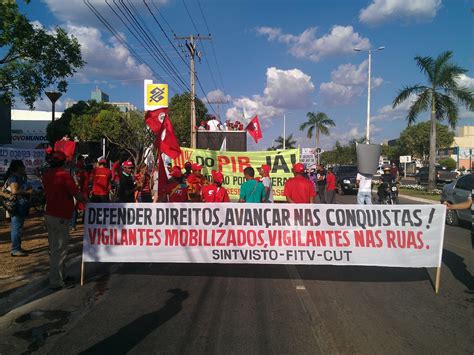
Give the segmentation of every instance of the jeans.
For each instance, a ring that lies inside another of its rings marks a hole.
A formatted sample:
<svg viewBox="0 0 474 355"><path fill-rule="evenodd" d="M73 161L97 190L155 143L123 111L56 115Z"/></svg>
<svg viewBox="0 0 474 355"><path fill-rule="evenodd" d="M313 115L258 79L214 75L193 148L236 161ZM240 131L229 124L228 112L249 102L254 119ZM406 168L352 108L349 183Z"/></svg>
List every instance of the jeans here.
<svg viewBox="0 0 474 355"><path fill-rule="evenodd" d="M25 217L25 216L16 215L12 215L11 218L11 240L12 244L11 251L13 254L21 249L21 239Z"/></svg>
<svg viewBox="0 0 474 355"><path fill-rule="evenodd" d="M371 192L363 192L359 191L357 195L357 203L361 205L372 205L372 197Z"/></svg>

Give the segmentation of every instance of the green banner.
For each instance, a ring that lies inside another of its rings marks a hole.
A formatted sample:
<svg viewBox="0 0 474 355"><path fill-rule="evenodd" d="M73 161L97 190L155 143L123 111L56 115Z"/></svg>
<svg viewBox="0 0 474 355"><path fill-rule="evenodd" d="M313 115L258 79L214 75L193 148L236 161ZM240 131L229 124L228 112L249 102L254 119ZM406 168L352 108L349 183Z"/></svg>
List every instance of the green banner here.
<svg viewBox="0 0 474 355"><path fill-rule="evenodd" d="M198 149L182 148L182 153L178 158L174 160L174 164L183 167L186 161L200 164L203 168L202 173L212 182L211 171L214 170L221 171L224 176L224 182L223 186L228 189L229 195L232 201L238 200L240 192L240 187L245 180L243 170L249 166L253 167L256 171L255 177L259 176L257 169L264 164L271 166L270 176L273 186L273 195L275 201L284 201L283 191L285 182L293 176L292 169L292 165L299 162L300 153L300 149L293 149L281 151L267 151L233 152L204 150Z"/></svg>

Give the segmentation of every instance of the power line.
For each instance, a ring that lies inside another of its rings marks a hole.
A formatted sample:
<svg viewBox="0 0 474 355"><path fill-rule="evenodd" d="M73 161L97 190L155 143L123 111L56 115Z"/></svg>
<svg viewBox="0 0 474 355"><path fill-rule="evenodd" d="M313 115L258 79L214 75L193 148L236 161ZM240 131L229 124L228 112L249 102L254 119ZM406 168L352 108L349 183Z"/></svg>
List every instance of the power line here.
<svg viewBox="0 0 474 355"><path fill-rule="evenodd" d="M225 87L223 82L221 73L214 46L212 38L211 39L211 47L216 64L216 66L221 84L224 91L225 92L226 92ZM197 2L202 16L208 33L210 34L211 32L208 25L207 21L200 3L200 0L197 1Z"/></svg>

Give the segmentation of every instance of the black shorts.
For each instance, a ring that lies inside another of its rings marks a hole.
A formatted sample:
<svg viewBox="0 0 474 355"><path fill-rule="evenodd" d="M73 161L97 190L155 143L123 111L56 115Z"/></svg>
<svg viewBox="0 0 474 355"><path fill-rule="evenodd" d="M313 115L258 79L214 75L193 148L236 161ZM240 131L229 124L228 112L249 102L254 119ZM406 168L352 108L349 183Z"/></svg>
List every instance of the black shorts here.
<svg viewBox="0 0 474 355"><path fill-rule="evenodd" d="M110 201L110 199L108 195L92 195L91 198L91 202L98 203L109 203Z"/></svg>

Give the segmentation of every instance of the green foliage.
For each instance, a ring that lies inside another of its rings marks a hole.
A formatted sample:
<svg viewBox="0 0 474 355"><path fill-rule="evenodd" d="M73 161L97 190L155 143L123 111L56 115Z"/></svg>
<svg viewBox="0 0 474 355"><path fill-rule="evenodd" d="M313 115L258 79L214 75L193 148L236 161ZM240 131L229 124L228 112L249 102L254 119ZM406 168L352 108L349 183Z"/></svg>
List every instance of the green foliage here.
<svg viewBox="0 0 474 355"><path fill-rule="evenodd" d="M422 122L415 125L411 125L401 132L400 137L397 143L397 149L400 155L411 155L416 158L426 160L426 158L429 154L429 143L430 139L431 123L429 122ZM436 148L440 148L449 147L454 140L454 133L449 131L448 126L436 123Z"/></svg>
<svg viewBox="0 0 474 355"><path fill-rule="evenodd" d="M60 119L54 121L48 124L47 129L47 138L51 144L62 138L63 136L67 134L71 136L77 135L82 141L96 141L102 138L93 132L93 128L88 117L96 115L102 110L112 110L119 111L116 107L107 103L92 101L80 101L64 111ZM79 116L88 116L83 118L83 120L78 119ZM75 118L73 123L73 118Z"/></svg>
<svg viewBox="0 0 474 355"><path fill-rule="evenodd" d="M316 114L309 112L307 114L308 121L304 122L299 128L302 132L307 128L307 136L310 140L313 136L313 132L315 132L316 140L316 147L319 147L320 134L329 135L329 127L335 127L335 122L331 119L323 112L319 112Z"/></svg>
<svg viewBox="0 0 474 355"><path fill-rule="evenodd" d="M382 145L381 146L381 155L388 158L390 160L398 160L400 154L398 152L398 147L396 146L391 146L384 144Z"/></svg>
<svg viewBox="0 0 474 355"><path fill-rule="evenodd" d="M296 141L293 136L293 134L291 134L287 136L285 140L285 149L292 149L296 148ZM280 136L275 139L275 141L276 145L269 148L268 150L279 150L283 149L283 141L284 141L282 136Z"/></svg>
<svg viewBox="0 0 474 355"><path fill-rule="evenodd" d="M179 142L184 146L190 146L191 128L191 112L190 108L191 100L191 96L188 92L180 95L176 94L172 97L169 106L169 116ZM200 99L196 98L195 101L197 126L201 120L206 120L207 116L207 109L204 103ZM181 143L186 141L186 145Z"/></svg>
<svg viewBox="0 0 474 355"><path fill-rule="evenodd" d="M56 84L56 89L61 92L65 92L67 88L66 78L71 76L86 63L81 59L80 45L74 37L68 35L63 29L58 27L49 33L46 29L34 27L25 16L21 14L15 1L0 1L0 54L0 96L10 103L14 102L14 92L18 94L29 107L33 109L34 101L39 98L46 89Z"/></svg>
<svg viewBox="0 0 474 355"><path fill-rule="evenodd" d="M359 144L365 141L365 138L361 138L357 139L352 139L348 144L344 145L337 140L332 150L321 153L321 163L325 165L346 164L355 164L357 160L356 148L356 144Z"/></svg>
<svg viewBox="0 0 474 355"><path fill-rule="evenodd" d="M441 166L445 167L449 170L454 170L456 167L456 162L453 158L449 157L448 158L442 159L438 162Z"/></svg>

